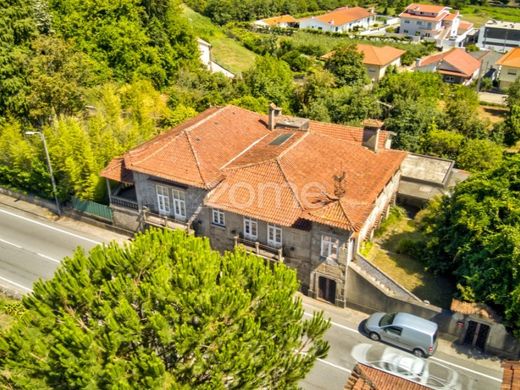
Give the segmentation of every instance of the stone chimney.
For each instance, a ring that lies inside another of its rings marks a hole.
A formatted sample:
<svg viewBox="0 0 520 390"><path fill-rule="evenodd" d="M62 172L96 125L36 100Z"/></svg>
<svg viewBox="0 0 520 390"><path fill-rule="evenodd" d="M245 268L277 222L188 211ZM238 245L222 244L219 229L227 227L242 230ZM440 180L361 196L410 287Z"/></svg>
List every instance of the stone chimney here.
<svg viewBox="0 0 520 390"><path fill-rule="evenodd" d="M363 136L362 145L370 149L375 152L379 151L378 150L379 144L379 138L381 129L383 125L382 121L372 119L368 119L363 122L364 127L363 128Z"/></svg>
<svg viewBox="0 0 520 390"><path fill-rule="evenodd" d="M272 102L269 106L269 115L268 126L269 130L273 130L276 126L277 117L281 115L282 111L282 109L278 107L273 103Z"/></svg>

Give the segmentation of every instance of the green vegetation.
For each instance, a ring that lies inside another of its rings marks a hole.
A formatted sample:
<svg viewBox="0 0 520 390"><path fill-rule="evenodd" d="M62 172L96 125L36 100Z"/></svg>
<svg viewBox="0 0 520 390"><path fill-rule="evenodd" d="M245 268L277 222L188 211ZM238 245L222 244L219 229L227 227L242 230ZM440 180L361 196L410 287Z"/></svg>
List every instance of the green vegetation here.
<svg viewBox="0 0 520 390"><path fill-rule="evenodd" d="M408 218L404 209L397 207L392 207L388 218L384 221L376 232L376 237L365 255L372 263L407 289L422 299L444 308L450 308L451 299L455 291L455 283L451 279L435 275L431 272L427 271L416 252L416 243L420 241L422 237L421 233L417 231L416 223Z"/></svg>
<svg viewBox="0 0 520 390"><path fill-rule="evenodd" d="M12 298L10 298L0 292L0 332L4 332L8 330L15 321L24 313L24 309L20 301Z"/></svg>
<svg viewBox="0 0 520 390"><path fill-rule="evenodd" d="M438 274L453 275L457 278L458 291L462 299L490 304L501 312L516 334L520 336L520 277L518 271L520 259L520 154L506 158L496 169L474 175L456 187L453 195L433 201L426 210L420 223L420 228L424 235L424 241L418 246L429 268Z"/></svg>
<svg viewBox="0 0 520 390"><path fill-rule="evenodd" d="M240 74L246 71L253 65L256 55L241 45L235 40L227 36L223 30L213 24L209 18L205 17L194 11L185 5L182 5L183 14L190 23L192 28L200 38L205 40L212 45L212 55L215 62L227 69L236 74Z"/></svg>
<svg viewBox="0 0 520 390"><path fill-rule="evenodd" d="M475 27L479 27L486 23L489 19L495 19L512 22L520 22L520 8L516 7L510 7L506 8L502 7L470 5L461 8L460 11L462 18L475 24Z"/></svg>
<svg viewBox="0 0 520 390"><path fill-rule="evenodd" d="M196 238L181 231L151 229L123 248L114 243L96 247L88 255L79 250L70 258L66 258L52 280L35 282L34 293L22 299L26 310L17 323L13 324L0 341L0 382L3 388L104 388L113 386L125 388L230 389L255 388L275 388L293 389L311 368L316 359L326 356L329 347L323 336L330 325L320 313L304 321L301 300L294 298L298 285L295 272L282 264L269 265L264 260L238 249L223 255L211 250L207 239Z"/></svg>

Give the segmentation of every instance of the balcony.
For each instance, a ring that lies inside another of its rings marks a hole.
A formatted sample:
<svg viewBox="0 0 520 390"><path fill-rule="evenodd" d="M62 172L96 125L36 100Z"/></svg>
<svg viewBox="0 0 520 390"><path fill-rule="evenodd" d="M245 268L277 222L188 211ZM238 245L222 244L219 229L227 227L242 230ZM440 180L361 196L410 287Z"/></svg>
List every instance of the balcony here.
<svg viewBox="0 0 520 390"><path fill-rule="evenodd" d="M123 208L128 209L138 210L138 205L136 195L135 188L132 184L132 186L120 186L115 190L113 194L110 195L110 205Z"/></svg>
<svg viewBox="0 0 520 390"><path fill-rule="evenodd" d="M189 228L187 219L183 219L183 220L175 218L173 215L165 215L158 212L153 205L144 205L143 210L143 219L146 224L158 227L163 227L173 229L179 229L188 230Z"/></svg>
<svg viewBox="0 0 520 390"><path fill-rule="evenodd" d="M277 262L283 262L284 260L282 247L278 248L263 244L257 241L253 241L243 238L239 236L234 236L235 246L241 245L245 248L248 253L252 253L265 259L270 261Z"/></svg>

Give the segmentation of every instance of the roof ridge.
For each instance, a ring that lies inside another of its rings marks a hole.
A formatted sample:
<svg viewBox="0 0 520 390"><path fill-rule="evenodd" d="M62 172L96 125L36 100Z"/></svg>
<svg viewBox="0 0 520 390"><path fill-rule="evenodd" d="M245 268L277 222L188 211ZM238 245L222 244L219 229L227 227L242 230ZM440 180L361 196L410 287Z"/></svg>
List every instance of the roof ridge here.
<svg viewBox="0 0 520 390"><path fill-rule="evenodd" d="M338 201L340 207L343 212L345 217L352 228L354 230L355 230L355 226L352 222L347 212L344 207L342 202L342 198L339 198Z"/></svg>
<svg viewBox="0 0 520 390"><path fill-rule="evenodd" d="M239 153L227 162L221 167L218 169L220 170L224 169L230 164L248 151L254 146L269 135L271 134L271 132L267 132L265 135L259 138L252 143Z"/></svg>
<svg viewBox="0 0 520 390"><path fill-rule="evenodd" d="M197 122L190 126L186 127L186 128L181 130L181 132L186 132L190 131L209 120L209 119L214 117L217 114L225 111L229 106L222 106L218 107L217 105L217 109L212 113L206 117Z"/></svg>
<svg viewBox="0 0 520 390"><path fill-rule="evenodd" d="M241 165L235 167L227 168L225 169L230 171L239 170L245 168L249 168L258 165L263 165L261 164L271 163L275 162L276 158L269 158L261 161L257 161Z"/></svg>
<svg viewBox="0 0 520 390"><path fill-rule="evenodd" d="M282 157L289 151L298 144L304 139L308 136L309 132L305 132L303 136L302 136L289 146L286 148L279 154L274 158L277 159L277 160Z"/></svg>
<svg viewBox="0 0 520 390"><path fill-rule="evenodd" d="M149 154L148 154L141 159L137 159L136 163L141 163L153 157L158 153L168 146L180 136L183 132L182 130L181 130L170 139L161 146L158 148L153 152ZM157 139L151 139L157 142ZM128 152L129 155L132 151L132 150ZM163 134L166 136L167 132ZM146 143L142 145L146 145L148 143ZM130 164L133 165L135 164Z"/></svg>
<svg viewBox="0 0 520 390"><path fill-rule="evenodd" d="M202 173L200 166L200 161L199 159L192 143L189 135L188 132L184 132L185 135L187 140L190 147L190 149L194 157L199 175L204 185L207 185L206 181Z"/></svg>
<svg viewBox="0 0 520 390"><path fill-rule="evenodd" d="M287 183L290 190L297 202L302 211L304 211L305 210L298 197L286 174L279 160L276 158L275 160L284 178Z"/></svg>

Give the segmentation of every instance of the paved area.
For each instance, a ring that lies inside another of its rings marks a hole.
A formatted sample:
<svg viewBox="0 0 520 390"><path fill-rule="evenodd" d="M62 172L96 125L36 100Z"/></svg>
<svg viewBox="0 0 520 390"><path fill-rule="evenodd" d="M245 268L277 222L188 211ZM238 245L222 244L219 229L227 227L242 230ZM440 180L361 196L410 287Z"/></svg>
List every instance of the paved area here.
<svg viewBox="0 0 520 390"><path fill-rule="evenodd" d="M507 96L506 94L502 94L485 92L479 92L479 100L482 102L495 104L502 105L506 106L506 100Z"/></svg>

